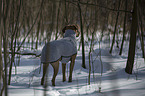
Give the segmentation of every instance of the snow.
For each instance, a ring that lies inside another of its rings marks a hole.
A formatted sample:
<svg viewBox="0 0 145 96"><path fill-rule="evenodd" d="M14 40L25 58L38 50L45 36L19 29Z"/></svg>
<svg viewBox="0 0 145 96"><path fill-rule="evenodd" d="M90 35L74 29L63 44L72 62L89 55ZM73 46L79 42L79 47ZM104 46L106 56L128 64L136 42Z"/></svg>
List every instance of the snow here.
<svg viewBox="0 0 145 96"><path fill-rule="evenodd" d="M91 82L89 86L88 84L89 66L88 53L88 49L86 49L86 65L87 69L83 69L81 66L81 60L82 56L81 53L81 49L78 53L75 63L73 74L73 80L71 83L67 82L68 81L69 64L67 64L66 74L66 78L67 80L66 82L62 82L62 74L61 63L59 68L59 72L56 78L56 87L52 86L50 81L51 81L53 73L53 70L51 66L49 66L48 71L47 86L46 90L43 86L41 86L40 82L42 75L42 65L40 62L40 58L35 56L26 56L28 55L21 56L19 66L13 66L12 73L11 85L8 86L8 96L42 96L47 93L47 96L145 96L145 65L144 60L141 56L141 50L137 48L136 50L136 54L134 67L132 76L128 74L123 70L125 70L127 58L128 45L126 43L125 49L122 56L119 56L117 51L118 49L114 47L112 56L109 52L109 49L104 42L101 42L100 48L99 50L99 46L97 42L94 48L94 52L92 54L92 60L94 60L91 73ZM32 51L27 49L22 51L24 53L32 53L39 54L41 53L40 49L39 51ZM137 44L138 47L141 44ZM101 53L101 58L100 55L100 51ZM17 58L15 62L17 62ZM101 76L101 72L102 70L102 74ZM100 69L102 68L103 70Z"/></svg>

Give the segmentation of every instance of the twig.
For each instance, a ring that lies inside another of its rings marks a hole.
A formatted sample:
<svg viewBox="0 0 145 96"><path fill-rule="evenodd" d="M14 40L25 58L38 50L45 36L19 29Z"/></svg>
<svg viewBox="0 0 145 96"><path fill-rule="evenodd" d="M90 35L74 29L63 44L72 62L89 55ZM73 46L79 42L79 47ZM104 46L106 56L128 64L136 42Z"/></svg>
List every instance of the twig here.
<svg viewBox="0 0 145 96"><path fill-rule="evenodd" d="M79 1L79 3L83 5L86 5L95 6L109 10L114 11L120 12L124 12L133 13L131 11L125 10L118 10L106 7L99 5L91 3L88 3L87 1L87 3ZM74 2L67 0L69 1L65 1L72 4L76 6L78 5L76 4L78 1L72 1Z"/></svg>
<svg viewBox="0 0 145 96"><path fill-rule="evenodd" d="M35 19L35 20L27 34L18 48L17 51L19 51L21 47L30 33L36 23L37 20L40 13L41 13L44 1L45 0L42 0L41 6Z"/></svg>

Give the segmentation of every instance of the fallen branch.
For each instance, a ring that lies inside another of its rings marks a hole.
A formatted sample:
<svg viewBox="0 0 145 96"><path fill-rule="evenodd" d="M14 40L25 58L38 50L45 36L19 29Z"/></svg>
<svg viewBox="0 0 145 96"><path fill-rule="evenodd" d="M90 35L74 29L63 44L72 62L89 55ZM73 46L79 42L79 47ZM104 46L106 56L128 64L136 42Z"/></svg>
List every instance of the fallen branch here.
<svg viewBox="0 0 145 96"><path fill-rule="evenodd" d="M10 52L9 53L9 54L13 54L26 55L35 55L36 57L40 57L41 55L42 54L31 53L27 53L15 52L14 53ZM4 52L1 53L4 54Z"/></svg>

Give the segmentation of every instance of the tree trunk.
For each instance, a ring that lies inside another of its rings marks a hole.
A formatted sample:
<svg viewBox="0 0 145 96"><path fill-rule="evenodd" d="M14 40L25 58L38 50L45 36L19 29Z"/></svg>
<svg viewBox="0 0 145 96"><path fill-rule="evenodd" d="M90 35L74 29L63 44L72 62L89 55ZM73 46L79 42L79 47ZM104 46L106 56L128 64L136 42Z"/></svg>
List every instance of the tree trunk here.
<svg viewBox="0 0 145 96"><path fill-rule="evenodd" d="M123 37L120 50L119 55L121 55L122 54L123 46L125 38L126 25L125 27L126 23L126 11L125 13L124 20L123 33ZM127 0L126 0L125 5L125 10L127 10Z"/></svg>
<svg viewBox="0 0 145 96"><path fill-rule="evenodd" d="M1 33L0 34L0 91L1 89L1 82L2 74L3 70L2 72L3 69L2 58L2 52L1 48L2 50L1 43L2 45ZM1 13L2 5L2 0L0 2L0 15ZM1 15L0 16L0 31L2 31L1 28Z"/></svg>
<svg viewBox="0 0 145 96"><path fill-rule="evenodd" d="M144 48L145 50L144 45L144 36L142 35L144 35L143 31L144 33L143 29L142 20L141 21L141 39L142 43L141 41L142 54L142 55L145 60L145 53Z"/></svg>
<svg viewBox="0 0 145 96"><path fill-rule="evenodd" d="M125 70L127 72L125 73L132 74L133 67L135 54L136 39L137 28L138 28L137 11L137 0L134 0L134 7L132 15L132 23L131 27L130 38L129 49L127 62Z"/></svg>
<svg viewBox="0 0 145 96"><path fill-rule="evenodd" d="M140 39L142 52L142 56L144 59L144 42L142 37L142 33L143 33L141 29L141 33L142 32L141 34L139 29L138 27L138 34Z"/></svg>
<svg viewBox="0 0 145 96"><path fill-rule="evenodd" d="M141 35L140 32L139 32L141 45L141 46L143 59L144 58L145 59L144 45L144 40L143 36L144 38L143 34L144 36L143 31L144 33L143 26L143 21L142 23L143 19L142 13L143 13L141 9L143 8L139 7L138 10L139 18L140 16L138 23L140 27L140 30L139 31L141 31ZM141 0L139 0L138 3L139 6L141 6L141 2L142 4ZM139 28L138 27L138 29L139 29Z"/></svg>
<svg viewBox="0 0 145 96"><path fill-rule="evenodd" d="M82 19L82 15L81 10L82 12L79 2L81 1L79 0L78 5L79 12L80 18L80 24L81 32L81 36L82 50L82 67L85 68L86 68L85 63L85 50L84 41L84 37L83 34L84 36L83 32L83 28Z"/></svg>
<svg viewBox="0 0 145 96"><path fill-rule="evenodd" d="M39 48L38 47L39 34L40 32L39 33L40 29L40 23L41 19L39 19L37 30L36 35L36 42L35 49Z"/></svg>
<svg viewBox="0 0 145 96"><path fill-rule="evenodd" d="M59 29L58 31L59 27L59 18L61 5L61 0L59 1L59 5L57 13L57 18L56 23L57 21L56 30L55 39L56 41L58 39L58 35L57 37L58 33Z"/></svg>
<svg viewBox="0 0 145 96"><path fill-rule="evenodd" d="M18 1L19 5L18 10L16 13L17 13L16 24L16 26L13 22L11 26L12 27L12 31L11 42L11 50L12 54L11 57L11 61L9 70L9 74L8 85L10 85L11 80L11 76L12 66L14 62L16 46L17 33L19 28L19 20L21 5L21 1L22 0ZM14 7L14 0L12 3ZM12 14L13 19L14 18L14 14ZM15 38L15 43L13 43L13 42ZM14 11L14 9L10 10L13 11ZM14 25L15 25L15 26L14 27Z"/></svg>
<svg viewBox="0 0 145 96"><path fill-rule="evenodd" d="M8 23L9 9L10 4L10 0L5 0L7 1L3 1L3 12L1 12L3 15L2 20L3 18L3 25L2 23L3 27L2 29L4 30L2 30L3 34L2 33L3 37L3 43L4 53L4 57L5 71L5 80L4 84L5 88L5 96L7 96L8 92L7 87L7 63L8 65L7 60L8 55L7 52L7 43L8 39L7 38L8 28L7 28L9 24Z"/></svg>
<svg viewBox="0 0 145 96"><path fill-rule="evenodd" d="M109 52L112 53L113 47L115 40L115 38L117 26L119 14L119 12L118 10L117 14L116 21L115 25L113 38L111 48ZM121 0L119 0L118 9L119 10L120 6L120 4Z"/></svg>
<svg viewBox="0 0 145 96"><path fill-rule="evenodd" d="M66 0L65 1L65 25L68 25L69 24L68 21L67 11Z"/></svg>
<svg viewBox="0 0 145 96"><path fill-rule="evenodd" d="M1 91L2 85L1 83L2 83L2 79L4 79L4 78L2 78L2 74L3 74L2 50L1 49L2 49L1 44L2 44L2 40L1 40L1 33L0 33L0 91ZM0 25L1 25L1 20L0 20ZM2 29L0 28L0 30ZM1 26L0 27L1 27ZM0 93L1 93L1 92Z"/></svg>

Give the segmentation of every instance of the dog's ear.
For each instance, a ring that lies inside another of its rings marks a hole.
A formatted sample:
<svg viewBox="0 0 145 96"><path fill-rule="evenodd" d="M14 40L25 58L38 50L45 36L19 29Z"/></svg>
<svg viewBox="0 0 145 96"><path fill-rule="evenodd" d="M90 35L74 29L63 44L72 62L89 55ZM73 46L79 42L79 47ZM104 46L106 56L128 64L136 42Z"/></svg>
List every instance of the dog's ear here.
<svg viewBox="0 0 145 96"><path fill-rule="evenodd" d="M62 29L62 33L65 33L65 30L70 29L79 31L77 30L79 30L79 26L74 24L72 25L67 25Z"/></svg>
<svg viewBox="0 0 145 96"><path fill-rule="evenodd" d="M75 30L80 30L80 28L78 24L76 24L72 25L77 29Z"/></svg>
<svg viewBox="0 0 145 96"><path fill-rule="evenodd" d="M76 24L72 26L74 26L76 31L75 30L76 34L76 37L78 37L80 33L80 31L79 33L80 28L78 24L76 25Z"/></svg>
<svg viewBox="0 0 145 96"><path fill-rule="evenodd" d="M65 33L66 27L66 25L62 30L63 33Z"/></svg>
<svg viewBox="0 0 145 96"><path fill-rule="evenodd" d="M62 30L63 33L65 33L65 30L69 29L76 30L76 27L72 25L66 25Z"/></svg>

